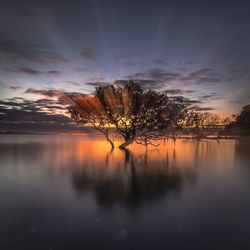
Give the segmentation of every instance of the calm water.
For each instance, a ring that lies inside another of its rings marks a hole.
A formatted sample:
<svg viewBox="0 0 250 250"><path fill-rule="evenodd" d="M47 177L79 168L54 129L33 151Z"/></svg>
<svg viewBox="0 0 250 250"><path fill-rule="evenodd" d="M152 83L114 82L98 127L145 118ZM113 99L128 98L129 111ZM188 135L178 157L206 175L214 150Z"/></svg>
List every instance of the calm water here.
<svg viewBox="0 0 250 250"><path fill-rule="evenodd" d="M171 140L157 149L151 148L147 150L141 146L132 146L129 153L118 149L110 152L109 147L102 137L90 138L86 136L72 136L0 135L0 250L25 249L39 250L66 249L70 250L81 249L99 249L103 250L122 249L224 249L250 249L250 145L246 142L203 140L205 141L179 140L174 144Z"/></svg>

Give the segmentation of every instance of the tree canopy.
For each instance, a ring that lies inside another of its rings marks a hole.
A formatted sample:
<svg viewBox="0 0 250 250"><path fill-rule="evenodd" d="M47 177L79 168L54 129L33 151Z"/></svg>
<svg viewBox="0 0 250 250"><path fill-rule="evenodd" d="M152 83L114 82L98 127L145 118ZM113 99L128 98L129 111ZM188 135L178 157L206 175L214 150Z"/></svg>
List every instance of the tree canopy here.
<svg viewBox="0 0 250 250"><path fill-rule="evenodd" d="M108 85L96 88L95 95L87 95L81 94L74 96L62 96L61 99L69 105L69 112L72 118L79 123L91 126L100 132L104 134L106 138L113 147L113 143L109 136L109 132L112 128L120 135L124 138L124 142L119 146L122 148L127 146L133 142L148 145L148 144L155 145L154 141L165 136L171 131L178 129L182 126L181 122L185 115L186 110L181 98L169 98L166 93L150 90L144 90L138 85L131 81L122 86Z"/></svg>

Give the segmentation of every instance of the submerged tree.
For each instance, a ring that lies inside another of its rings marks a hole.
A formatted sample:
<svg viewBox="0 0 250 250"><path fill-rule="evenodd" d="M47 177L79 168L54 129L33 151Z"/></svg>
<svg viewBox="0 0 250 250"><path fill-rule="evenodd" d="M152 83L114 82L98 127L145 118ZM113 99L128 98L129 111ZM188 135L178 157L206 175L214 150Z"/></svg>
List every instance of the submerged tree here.
<svg viewBox="0 0 250 250"><path fill-rule="evenodd" d="M109 132L110 128L114 128L116 132L124 138L124 142L118 147L124 148L135 141L135 142L147 145L155 145L154 141L166 136L169 132L181 127L181 122L184 117L185 112L185 108L180 98L176 99L171 99L164 93L151 90L144 90L138 85L131 81L123 86L108 85L96 88L96 92L93 96L87 95L79 95L71 97L67 96L62 96L61 98L65 103L69 104L69 112L72 118L79 123L92 126L104 135L113 148L114 146L112 141L109 137Z"/></svg>

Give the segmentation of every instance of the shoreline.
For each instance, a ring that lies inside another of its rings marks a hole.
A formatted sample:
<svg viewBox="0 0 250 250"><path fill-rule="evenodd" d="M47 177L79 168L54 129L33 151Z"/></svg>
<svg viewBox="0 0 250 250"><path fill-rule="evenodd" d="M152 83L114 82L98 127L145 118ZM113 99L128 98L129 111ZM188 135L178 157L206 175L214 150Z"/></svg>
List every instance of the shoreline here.
<svg viewBox="0 0 250 250"><path fill-rule="evenodd" d="M81 133L77 133L63 132L64 133L58 132L0 132L0 135L53 135L72 136L86 136L90 135L95 136L103 136L102 134L96 133L85 132ZM214 140L231 140L246 139L250 139L249 137L231 136L222 136L218 137L213 135L203 136L199 137L195 136L182 135L172 136L171 135L167 137L166 140L171 139L175 140L180 139L205 140L203 139ZM159 140L163 140L165 139L161 139Z"/></svg>

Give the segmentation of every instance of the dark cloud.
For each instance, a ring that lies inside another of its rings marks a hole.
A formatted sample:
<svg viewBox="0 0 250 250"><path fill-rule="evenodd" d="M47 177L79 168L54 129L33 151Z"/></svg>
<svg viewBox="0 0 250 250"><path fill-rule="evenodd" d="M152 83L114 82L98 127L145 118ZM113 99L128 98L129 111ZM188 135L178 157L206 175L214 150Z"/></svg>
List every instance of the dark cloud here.
<svg viewBox="0 0 250 250"><path fill-rule="evenodd" d="M94 48L84 48L81 53L81 56L85 59L90 60L94 60L96 57L96 52Z"/></svg>
<svg viewBox="0 0 250 250"><path fill-rule="evenodd" d="M72 96L76 96L83 93L78 92L69 92L61 90L49 89L46 90L38 89L29 88L23 93L28 94L32 94L43 95L45 97L56 97L62 95Z"/></svg>
<svg viewBox="0 0 250 250"><path fill-rule="evenodd" d="M61 72L57 70L49 70L51 71L47 71L46 74L50 75L54 75L54 76L62 74L61 73Z"/></svg>
<svg viewBox="0 0 250 250"><path fill-rule="evenodd" d="M126 77L128 78L152 80L153 82L166 83L171 80L177 79L181 76L179 73L175 73L166 71L164 69L154 68L156 69L151 69L143 71L144 72L139 72L129 76Z"/></svg>
<svg viewBox="0 0 250 250"><path fill-rule="evenodd" d="M79 72L87 72L90 70L88 68L84 67L74 67L73 69Z"/></svg>
<svg viewBox="0 0 250 250"><path fill-rule="evenodd" d="M177 99L181 99L183 104L190 107L191 106L199 104L203 104L203 101L202 100L198 100L194 98L193 99L189 98L179 95L180 96L170 96L169 98L174 100Z"/></svg>
<svg viewBox="0 0 250 250"><path fill-rule="evenodd" d="M31 110L27 111L23 109L9 109L1 108L0 106L0 117L1 122L56 122L54 123L63 122L67 122L71 121L64 116L60 115L50 114L43 112L39 112L35 110Z"/></svg>
<svg viewBox="0 0 250 250"><path fill-rule="evenodd" d="M18 67L18 71L22 73L24 73L29 75L36 76L41 75L43 72L39 70L34 69L29 67Z"/></svg>
<svg viewBox="0 0 250 250"><path fill-rule="evenodd" d="M129 80L115 80L113 83L113 84L123 86L129 83Z"/></svg>
<svg viewBox="0 0 250 250"><path fill-rule="evenodd" d="M129 83L129 80L116 80L112 82L99 81L93 82L88 82L83 84L89 86L96 88L101 87L102 87L108 84L113 84L117 86L123 86ZM137 83L138 85L138 82Z"/></svg>
<svg viewBox="0 0 250 250"><path fill-rule="evenodd" d="M167 62L163 59L156 59L152 61L156 64L156 65L161 66L165 64Z"/></svg>
<svg viewBox="0 0 250 250"><path fill-rule="evenodd" d="M170 95L181 95L190 94L195 92L195 90L188 90L180 89L176 88L178 89L168 89L164 91L166 93Z"/></svg>
<svg viewBox="0 0 250 250"><path fill-rule="evenodd" d="M209 107L208 107L192 107L192 110L199 111L212 111L216 109Z"/></svg>
<svg viewBox="0 0 250 250"><path fill-rule="evenodd" d="M201 104L204 102L201 100L192 99L184 97L183 99L183 103L188 106L190 105L197 104Z"/></svg>
<svg viewBox="0 0 250 250"><path fill-rule="evenodd" d="M167 89L169 90L165 90L164 92L171 95L181 95L185 92L183 90L179 89Z"/></svg>
<svg viewBox="0 0 250 250"><path fill-rule="evenodd" d="M15 98L0 100L0 132L47 132L51 131L56 132L60 131L65 132L80 130L76 124L72 120L67 117L58 113L67 110L65 106L59 100L50 98L43 98L33 101L27 99L15 97Z"/></svg>
<svg viewBox="0 0 250 250"><path fill-rule="evenodd" d="M212 84L221 82L221 80L217 78L214 78L204 77L199 79L195 82L198 84L205 84L203 83L207 84L211 84L210 83Z"/></svg>
<svg viewBox="0 0 250 250"><path fill-rule="evenodd" d="M37 94L42 95L48 97L53 97L55 93L55 90L50 89L48 90L43 90L37 89L29 88L23 93L30 94Z"/></svg>
<svg viewBox="0 0 250 250"><path fill-rule="evenodd" d="M18 86L10 86L9 88L13 90L23 89L21 88L23 87Z"/></svg>
<svg viewBox="0 0 250 250"><path fill-rule="evenodd" d="M5 39L4 37L0 37L0 56L14 61L18 60L23 61L34 63L51 64L67 63L69 61L64 57L60 54L60 53L56 51L54 46L50 44L40 44L36 43L26 42L15 40Z"/></svg>
<svg viewBox="0 0 250 250"><path fill-rule="evenodd" d="M44 98L33 101L28 100L23 98L10 98L12 99L8 99L0 100L1 111L4 113L9 112L7 111L11 109L13 110L27 112L44 112L49 114L53 113L56 114L56 111L65 109L65 108L59 100ZM15 117L21 120L21 117Z"/></svg>
<svg viewBox="0 0 250 250"><path fill-rule="evenodd" d="M152 82L151 80L135 79L130 79L128 80L115 80L113 83L113 84L118 85L119 85L123 86L127 84L131 81L132 81L137 84L141 86L144 89L154 89L154 85L153 87Z"/></svg>
<svg viewBox="0 0 250 250"><path fill-rule="evenodd" d="M169 85L171 81L179 79L181 76L181 74L172 72L165 71L164 69L155 68L153 69L146 70L142 72L138 72L134 74L125 77L132 80L133 80L146 88L159 89L157 90L164 88L168 83Z"/></svg>
<svg viewBox="0 0 250 250"><path fill-rule="evenodd" d="M7 100L0 100L0 132L47 132L52 131L57 132L62 130L66 130L70 131L75 129L77 126L73 124L71 120L63 115L57 114L58 110L63 110L66 108L60 104L59 101L47 99L40 99L36 101L32 101L21 98L14 98Z"/></svg>
<svg viewBox="0 0 250 250"><path fill-rule="evenodd" d="M216 96L218 95L215 93L210 93L212 94L208 94L199 96L200 99L210 99L215 97Z"/></svg>
<svg viewBox="0 0 250 250"><path fill-rule="evenodd" d="M18 67L17 69L19 72L27 74L33 76L39 76L45 74L43 75L57 76L61 74L61 72L57 70L42 71L34 69L35 68L27 67Z"/></svg>
<svg viewBox="0 0 250 250"><path fill-rule="evenodd" d="M170 72L160 68L154 68L152 69L151 69L140 72L135 73L128 76L126 76L126 78L135 80L140 81L145 84L146 87L154 89L161 89L167 86L167 85L175 83L176 80L184 85L200 85L198 84L208 85L215 84L221 82L221 79L219 79L216 73L210 68L206 68L200 69L191 73L187 75L184 75L178 72Z"/></svg>
<svg viewBox="0 0 250 250"><path fill-rule="evenodd" d="M185 90L185 93L195 93L197 91L193 90Z"/></svg>
<svg viewBox="0 0 250 250"><path fill-rule="evenodd" d="M107 82L99 81L95 81L97 82L88 82L83 84L89 86L94 87L99 87L107 85Z"/></svg>
<svg viewBox="0 0 250 250"><path fill-rule="evenodd" d="M219 83L222 81L214 71L210 68L205 68L192 72L186 76L181 77L180 80L181 81L185 84L188 85L196 84L197 85L201 84L208 85Z"/></svg>

